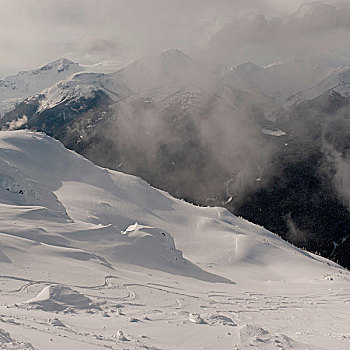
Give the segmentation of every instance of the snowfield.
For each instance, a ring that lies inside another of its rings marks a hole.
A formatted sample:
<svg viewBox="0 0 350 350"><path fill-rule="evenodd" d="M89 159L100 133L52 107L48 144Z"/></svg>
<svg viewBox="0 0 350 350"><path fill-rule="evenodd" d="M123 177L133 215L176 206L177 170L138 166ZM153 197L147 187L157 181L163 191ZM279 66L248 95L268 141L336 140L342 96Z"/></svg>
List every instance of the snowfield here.
<svg viewBox="0 0 350 350"><path fill-rule="evenodd" d="M1 131L0 136L0 349L7 349L245 349L350 349L350 275L348 271L327 260L298 249L264 229L232 215L226 209L196 207L153 188L139 178L100 168L77 154L64 148L61 143L43 134L26 131Z"/></svg>

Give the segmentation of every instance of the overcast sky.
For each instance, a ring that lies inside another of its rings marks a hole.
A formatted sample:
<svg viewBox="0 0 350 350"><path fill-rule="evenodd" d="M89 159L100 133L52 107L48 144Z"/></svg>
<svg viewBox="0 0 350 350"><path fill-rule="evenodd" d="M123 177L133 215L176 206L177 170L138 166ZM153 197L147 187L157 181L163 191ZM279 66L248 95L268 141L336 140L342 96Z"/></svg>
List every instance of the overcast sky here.
<svg viewBox="0 0 350 350"><path fill-rule="evenodd" d="M264 60L270 59L266 53L266 47L273 53L271 57L303 51L313 42L312 50L328 51L323 47L332 44L332 50L337 50L337 55L348 57L347 47L349 42L348 30L350 21L349 12L344 11L344 5L336 7L323 8L313 16L297 20L293 16L304 1L298 0L0 0L0 76L16 73L20 70L37 68L60 57L65 57L83 64L92 64L104 60L108 60L120 65L140 56L154 54L169 48L179 48L190 54L198 52L213 35L216 42L213 46L217 50L236 52L232 57L222 57L218 55L213 58L224 61L232 60L235 65L246 58L259 63L259 56L264 56ZM223 26L230 22L237 25L239 29L234 36L220 32ZM325 0L329 4L339 3L335 0ZM301 36L304 41L301 46L298 42ZM335 34L337 39L335 44L334 39Z"/></svg>

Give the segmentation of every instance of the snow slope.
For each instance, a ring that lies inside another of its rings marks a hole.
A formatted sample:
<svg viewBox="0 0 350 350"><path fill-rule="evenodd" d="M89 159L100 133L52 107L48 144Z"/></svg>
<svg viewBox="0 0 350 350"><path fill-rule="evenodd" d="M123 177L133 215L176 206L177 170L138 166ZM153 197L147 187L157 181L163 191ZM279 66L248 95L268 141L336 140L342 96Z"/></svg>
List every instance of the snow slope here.
<svg viewBox="0 0 350 350"><path fill-rule="evenodd" d="M349 313L349 273L333 263L295 248L270 232L233 215L221 208L202 208L188 204L152 187L138 178L98 167L45 135L26 131L1 131L0 139L0 349L140 349L348 349L350 344Z"/></svg>
<svg viewBox="0 0 350 350"><path fill-rule="evenodd" d="M287 102L287 106L306 100L310 100L315 98L323 94L328 91L334 91L338 93L342 96L348 98L350 97L350 66L343 66L333 70L328 76L318 82L310 88L306 90L300 92L296 94Z"/></svg>
<svg viewBox="0 0 350 350"><path fill-rule="evenodd" d="M0 117L9 111L13 109L16 104L28 97L36 94L47 88L52 86L58 82L67 78L73 74L85 70L80 65L64 58L61 58L42 67L36 70L20 72L16 75L6 77L0 80Z"/></svg>
<svg viewBox="0 0 350 350"><path fill-rule="evenodd" d="M37 99L41 102L37 112L42 112L43 110L50 109L60 104L64 104L71 103L80 99L88 100L89 98L93 98L96 92L100 90L107 94L113 101L120 97L128 94L128 88L123 85L123 84L112 78L108 74L98 73L92 73L83 72L74 75L65 80L63 80L52 86L40 92L40 96L34 96L30 99Z"/></svg>

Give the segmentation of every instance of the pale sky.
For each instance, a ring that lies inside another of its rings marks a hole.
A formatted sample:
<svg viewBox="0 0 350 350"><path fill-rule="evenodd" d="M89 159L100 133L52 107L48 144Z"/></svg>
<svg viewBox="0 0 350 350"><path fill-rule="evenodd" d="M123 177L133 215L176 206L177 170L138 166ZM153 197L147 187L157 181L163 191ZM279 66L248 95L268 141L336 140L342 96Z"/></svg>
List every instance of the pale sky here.
<svg viewBox="0 0 350 350"><path fill-rule="evenodd" d="M312 46L312 50L323 50L322 37L326 46L329 40L338 52L342 46L344 52L335 54L347 56L348 24L344 18L338 18L344 11L334 7L309 19L295 21L292 16L305 1L297 0L0 0L0 77L10 74L14 74L21 70L34 69L60 57L65 57L82 64L93 64L103 60L108 60L120 65L143 55L156 54L168 48L179 48L190 54L195 53L226 23L239 21L241 33L227 43L224 35L218 37L225 42L218 43L233 52L239 51L242 56L226 57L215 56L215 59L226 61L232 59L234 64L249 57L249 49L253 46L252 60L260 55L259 47L268 39L261 34L269 36L272 55L289 54L287 43L297 52L308 47L308 40L318 43ZM256 18L263 18L270 29L264 33L256 22ZM336 45L331 34L338 29ZM304 36L304 43L298 46L298 36ZM339 3L337 1L325 0L327 4ZM271 59L263 52L265 60Z"/></svg>

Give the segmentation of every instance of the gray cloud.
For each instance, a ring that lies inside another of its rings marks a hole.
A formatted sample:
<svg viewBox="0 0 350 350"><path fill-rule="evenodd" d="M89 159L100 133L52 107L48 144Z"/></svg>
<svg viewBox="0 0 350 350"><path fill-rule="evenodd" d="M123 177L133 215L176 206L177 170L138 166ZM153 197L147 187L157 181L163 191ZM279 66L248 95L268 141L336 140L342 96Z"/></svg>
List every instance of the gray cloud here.
<svg viewBox="0 0 350 350"><path fill-rule="evenodd" d="M19 70L35 68L59 57L64 56L84 64L92 64L104 59L115 60L117 66L143 55L148 55L170 48L179 48L191 54L227 23L239 18L256 18L259 22L249 19L245 22L240 20L242 39L247 41L247 45L252 41L251 34L254 30L258 40L263 40L262 35L276 37L276 33L271 33L275 28L278 32L282 25L283 32L296 33L291 27L294 22L286 24L280 16L295 10L303 2L298 0L220 0L127 0L77 0L73 1L65 0L0 0L0 40L1 44L0 59L0 75L15 73ZM319 30L323 25L328 28L338 21L341 28L346 20L346 13L334 20L333 10L323 16L314 29ZM242 42L235 43L242 50ZM269 28L260 32L262 25Z"/></svg>
<svg viewBox="0 0 350 350"><path fill-rule="evenodd" d="M209 40L201 52L213 60L229 64L238 64L249 60L259 64L268 64L281 57L313 58L331 65L336 65L349 62L349 52L346 48L350 38L350 5L345 3L329 4L319 1L302 4L295 13L273 17L269 17L263 14L243 17L227 24Z"/></svg>

